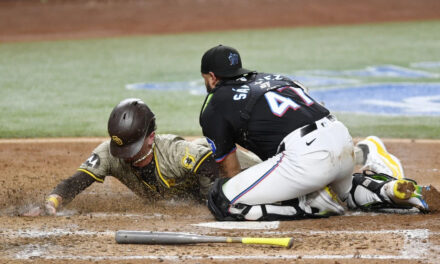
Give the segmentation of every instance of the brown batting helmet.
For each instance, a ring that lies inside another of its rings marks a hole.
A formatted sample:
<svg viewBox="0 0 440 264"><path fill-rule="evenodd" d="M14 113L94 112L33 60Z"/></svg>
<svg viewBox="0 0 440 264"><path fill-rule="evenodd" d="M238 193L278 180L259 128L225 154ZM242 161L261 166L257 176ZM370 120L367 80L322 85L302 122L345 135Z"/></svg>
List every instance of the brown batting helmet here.
<svg viewBox="0 0 440 264"><path fill-rule="evenodd" d="M110 147L110 151L113 156L126 159L135 156L140 150L143 145L145 139L151 132L155 130L155 117L153 113L145 103L140 99L130 98L122 101L112 110L108 122L108 132L111 138Z"/></svg>

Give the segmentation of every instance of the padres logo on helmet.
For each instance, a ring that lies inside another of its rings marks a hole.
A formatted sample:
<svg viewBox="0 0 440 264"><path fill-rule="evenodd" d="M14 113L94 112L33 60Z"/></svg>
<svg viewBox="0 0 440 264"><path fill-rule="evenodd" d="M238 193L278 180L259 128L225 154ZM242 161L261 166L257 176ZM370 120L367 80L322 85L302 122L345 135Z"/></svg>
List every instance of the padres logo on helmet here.
<svg viewBox="0 0 440 264"><path fill-rule="evenodd" d="M110 147L110 152L112 156L124 159L130 158L136 155L140 150L144 144L146 136L148 136L151 132L155 130L155 118L153 113L149 108L141 99L134 98L123 99L119 104L115 106L110 115L108 122L108 132L111 138Z"/></svg>
<svg viewBox="0 0 440 264"><path fill-rule="evenodd" d="M117 136L113 136L111 137L114 142L118 145L120 146L123 145L123 141Z"/></svg>

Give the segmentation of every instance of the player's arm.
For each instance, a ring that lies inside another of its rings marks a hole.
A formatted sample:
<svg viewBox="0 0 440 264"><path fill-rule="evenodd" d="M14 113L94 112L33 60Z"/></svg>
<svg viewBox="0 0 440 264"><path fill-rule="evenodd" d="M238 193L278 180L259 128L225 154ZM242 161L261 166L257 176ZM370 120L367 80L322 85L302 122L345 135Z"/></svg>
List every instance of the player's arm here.
<svg viewBox="0 0 440 264"><path fill-rule="evenodd" d="M38 206L30 210L23 215L28 216L37 216L46 214L47 215L55 215L58 209L66 205L73 200L75 196L91 185L96 180L84 172L78 170L74 175L60 182L51 193L47 196L43 206Z"/></svg>
<svg viewBox="0 0 440 264"><path fill-rule="evenodd" d="M203 199L207 199L208 194L209 190L213 183L214 183L215 179L219 177L219 167L210 153L207 153L208 157L202 161L200 165L198 165L194 171L195 174L198 180L199 186L199 191L200 195Z"/></svg>
<svg viewBox="0 0 440 264"><path fill-rule="evenodd" d="M220 170L220 176L222 177L226 177L230 178L240 173L241 169L240 164L237 157L236 151L232 151L234 152L229 153L224 159L219 162L218 162Z"/></svg>
<svg viewBox="0 0 440 264"><path fill-rule="evenodd" d="M59 205L65 206L70 202L80 193L96 181L96 180L86 173L82 171L77 171L74 175L60 182L54 189L49 196L54 195L60 196L62 200L60 201Z"/></svg>
<svg viewBox="0 0 440 264"><path fill-rule="evenodd" d="M233 133L234 129L232 125L228 120L224 118L221 111L216 111L216 109L207 107L204 111L200 120L200 122L202 129L204 135L213 152L214 157L219 166L221 177L232 177L239 173L241 170L240 164L237 157Z"/></svg>

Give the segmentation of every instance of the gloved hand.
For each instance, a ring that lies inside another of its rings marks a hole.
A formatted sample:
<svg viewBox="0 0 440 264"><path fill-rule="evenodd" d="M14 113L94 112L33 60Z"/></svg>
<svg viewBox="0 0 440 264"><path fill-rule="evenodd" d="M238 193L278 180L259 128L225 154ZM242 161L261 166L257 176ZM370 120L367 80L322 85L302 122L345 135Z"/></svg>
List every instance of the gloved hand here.
<svg viewBox="0 0 440 264"><path fill-rule="evenodd" d="M62 201L62 197L58 195L54 194L52 194L47 197L45 202L44 205L31 208L28 212L24 213L23 216L30 216L32 217L46 215L55 215L57 211L57 209L60 205Z"/></svg>

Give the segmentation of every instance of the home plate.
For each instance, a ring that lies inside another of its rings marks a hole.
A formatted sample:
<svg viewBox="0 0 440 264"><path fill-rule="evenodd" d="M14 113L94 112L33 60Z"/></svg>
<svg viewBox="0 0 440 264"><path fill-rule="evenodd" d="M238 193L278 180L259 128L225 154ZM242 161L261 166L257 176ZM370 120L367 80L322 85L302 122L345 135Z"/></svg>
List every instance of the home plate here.
<svg viewBox="0 0 440 264"><path fill-rule="evenodd" d="M211 228L226 229L276 229L279 227L279 221L265 222L242 222L226 221L224 222L210 222L195 224L191 224L194 226L207 227Z"/></svg>

